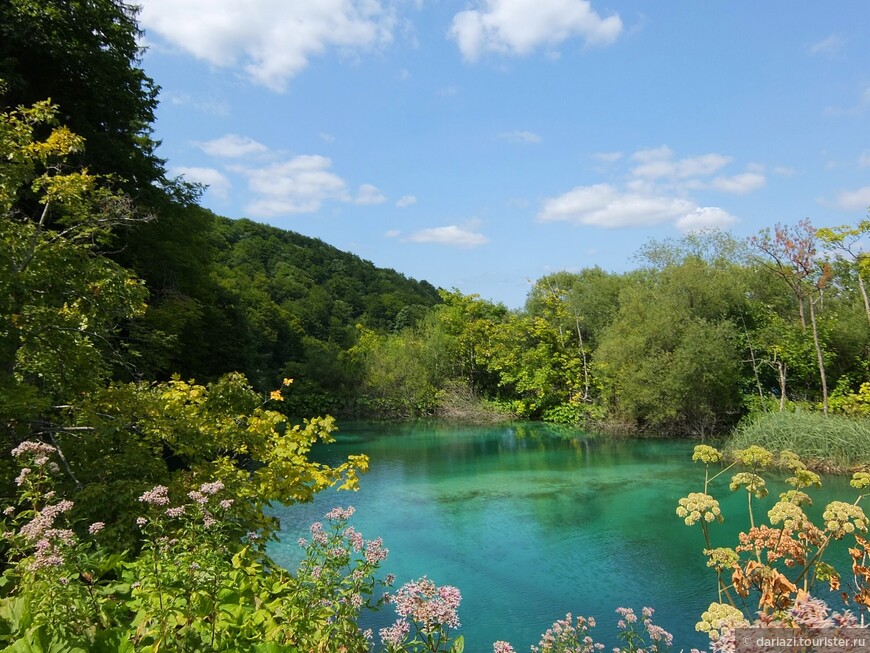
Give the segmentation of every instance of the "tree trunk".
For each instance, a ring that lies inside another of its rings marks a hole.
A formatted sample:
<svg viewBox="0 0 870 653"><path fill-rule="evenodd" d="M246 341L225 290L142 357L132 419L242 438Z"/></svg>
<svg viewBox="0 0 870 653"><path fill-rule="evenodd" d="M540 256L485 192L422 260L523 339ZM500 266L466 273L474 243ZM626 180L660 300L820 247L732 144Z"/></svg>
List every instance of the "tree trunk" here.
<svg viewBox="0 0 870 653"><path fill-rule="evenodd" d="M867 313L868 323L870 323L870 300L868 300L868 296L863 280L861 276L861 271L859 267L858 274L858 283L865 307L866 315Z"/></svg>
<svg viewBox="0 0 870 653"><path fill-rule="evenodd" d="M575 312L575 322L579 345L579 350L581 357L583 369L584 383L584 393L583 397L584 401L589 401L590 382L589 373L588 361L583 340L579 319L579 318Z"/></svg>
<svg viewBox="0 0 870 653"><path fill-rule="evenodd" d="M786 400L786 367L785 363L781 361L777 361L777 366L780 385L780 401L779 410L781 413L784 409Z"/></svg>
<svg viewBox="0 0 870 653"><path fill-rule="evenodd" d="M823 356L818 335L817 321L815 317L814 302L810 297L809 305L814 345L816 350L823 397L823 411L826 417L828 414L828 396Z"/></svg>

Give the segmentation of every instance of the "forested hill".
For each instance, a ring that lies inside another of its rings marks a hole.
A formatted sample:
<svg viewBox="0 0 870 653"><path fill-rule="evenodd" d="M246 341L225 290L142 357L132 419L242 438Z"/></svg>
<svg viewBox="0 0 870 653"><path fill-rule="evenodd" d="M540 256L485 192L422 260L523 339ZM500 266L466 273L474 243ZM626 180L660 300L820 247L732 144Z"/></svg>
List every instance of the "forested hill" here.
<svg viewBox="0 0 870 653"><path fill-rule="evenodd" d="M361 328L391 333L413 325L428 309L441 301L437 290L430 283L417 281L310 237L245 219L231 220L196 206L176 207L173 212L128 234L118 259L145 280L151 292L148 314L133 327L140 353L138 371L151 379L176 373L206 381L230 371L242 371L256 387L267 388L286 376L297 380L294 401L304 401L304 410L333 409L354 382L343 353L355 343Z"/></svg>

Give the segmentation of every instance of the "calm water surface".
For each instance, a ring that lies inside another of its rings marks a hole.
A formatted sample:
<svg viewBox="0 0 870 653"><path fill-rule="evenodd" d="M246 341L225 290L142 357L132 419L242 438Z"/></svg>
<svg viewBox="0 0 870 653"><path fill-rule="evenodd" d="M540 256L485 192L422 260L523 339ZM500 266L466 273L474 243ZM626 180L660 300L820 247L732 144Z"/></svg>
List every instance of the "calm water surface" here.
<svg viewBox="0 0 870 653"><path fill-rule="evenodd" d="M369 539L381 536L391 552L382 569L397 576L397 584L426 575L437 583L459 586L463 597L460 613L468 652L491 652L493 640L509 640L518 651L526 651L553 622L567 613L597 617L596 639L611 647L616 644L616 607L654 607L654 621L675 635L675 650L706 646L708 641L693 630L699 615L716 598L715 575L706 567L700 527L687 528L675 514L678 498L703 489L703 467L690 461L694 442L662 440L614 440L537 424L484 427L461 427L433 424L397 425L343 424L336 443L316 449L314 458L334 465L353 453L365 453L371 458L371 471L362 477L359 493L329 491L320 495L312 504L276 509L282 520L281 542L270 551L278 561L293 569L299 560L298 537L307 535L307 526L336 505L357 507L352 523ZM731 495L724 476L711 492L721 501L726 523L714 527L714 546L733 546L744 521L745 493ZM834 498L852 497L846 479L826 479L827 489L816 494L817 507ZM376 628L390 624L396 618L388 606L368 624ZM771 485L771 499L783 488Z"/></svg>

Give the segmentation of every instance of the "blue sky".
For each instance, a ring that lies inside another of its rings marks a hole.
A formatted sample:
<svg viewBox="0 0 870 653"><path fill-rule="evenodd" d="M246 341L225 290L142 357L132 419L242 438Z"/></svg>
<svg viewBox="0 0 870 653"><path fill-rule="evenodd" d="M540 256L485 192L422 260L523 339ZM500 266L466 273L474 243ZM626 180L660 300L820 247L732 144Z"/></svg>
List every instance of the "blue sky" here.
<svg viewBox="0 0 870 653"><path fill-rule="evenodd" d="M733 2L570 0L141 0L146 71L162 88L155 133L171 172L209 185L202 204L227 217L245 217L309 235L415 278L520 307L533 281L551 272L597 266L616 272L632 268L635 251L650 239L676 238L693 229L719 227L744 238L778 222L794 223L807 216L818 227L858 222L870 207L870 4L866 0Z"/></svg>

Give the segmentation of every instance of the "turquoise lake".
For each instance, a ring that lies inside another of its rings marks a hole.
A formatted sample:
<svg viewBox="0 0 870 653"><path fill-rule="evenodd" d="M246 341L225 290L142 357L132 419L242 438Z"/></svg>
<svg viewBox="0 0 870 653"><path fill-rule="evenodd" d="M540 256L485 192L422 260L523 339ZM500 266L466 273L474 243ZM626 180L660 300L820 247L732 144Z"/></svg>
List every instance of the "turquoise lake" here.
<svg viewBox="0 0 870 653"><path fill-rule="evenodd" d="M674 650L708 647L706 638L693 631L700 614L716 597L715 574L707 567L700 527L687 527L674 513L679 499L690 492L703 490L703 465L690 462L695 441L614 439L541 424L466 427L437 424L394 425L343 423L335 443L316 448L313 458L334 465L351 454L364 453L370 457L371 470L362 477L358 493L327 491L310 504L275 508L282 521L281 542L271 547L272 556L292 570L300 558L297 540L333 506L356 506L352 522L368 540L380 536L390 551L382 571L397 575L397 584L426 575L440 585L455 585L463 592L460 614L467 652L490 653L493 640L509 640L520 653L537 643L542 632L567 613L595 617L599 625L592 633L610 649L617 644L616 607L655 608L654 622L675 634ZM745 528L746 492L730 493L727 473L714 484L711 493L720 500L726 522L712 527L714 546L735 546L737 532ZM823 488L814 492L817 512L831 499L851 500L855 494L844 477L827 477ZM365 624L377 629L395 621L388 605ZM755 515L765 519L767 507L783 487L769 482L771 494Z"/></svg>

